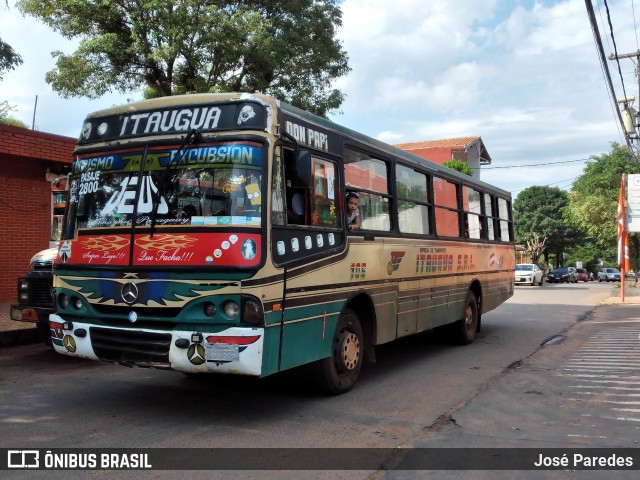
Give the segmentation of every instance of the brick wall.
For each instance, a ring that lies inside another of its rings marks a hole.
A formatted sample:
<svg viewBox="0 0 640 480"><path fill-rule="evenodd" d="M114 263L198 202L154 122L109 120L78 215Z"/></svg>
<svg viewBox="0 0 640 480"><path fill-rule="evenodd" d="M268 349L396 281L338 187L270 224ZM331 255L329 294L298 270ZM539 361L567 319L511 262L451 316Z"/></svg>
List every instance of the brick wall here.
<svg viewBox="0 0 640 480"><path fill-rule="evenodd" d="M59 164L70 164L75 143L75 139L67 137L35 131L23 128L0 124L0 155L17 156L27 159L40 159L50 163Z"/></svg>
<svg viewBox="0 0 640 480"><path fill-rule="evenodd" d="M0 301L17 301L16 283L18 276L28 270L29 260L33 254L48 247L51 234L51 183L46 179L47 169L55 171L71 163L75 139L0 124Z"/></svg>

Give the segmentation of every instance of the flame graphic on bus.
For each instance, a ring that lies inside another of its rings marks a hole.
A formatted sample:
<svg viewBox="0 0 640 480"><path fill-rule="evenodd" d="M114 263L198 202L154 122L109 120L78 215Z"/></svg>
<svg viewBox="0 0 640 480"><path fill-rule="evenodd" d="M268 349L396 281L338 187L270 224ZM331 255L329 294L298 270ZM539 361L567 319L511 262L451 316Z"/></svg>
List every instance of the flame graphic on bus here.
<svg viewBox="0 0 640 480"><path fill-rule="evenodd" d="M151 249L155 250L166 251L172 250L178 248L188 248L194 245L199 239L183 235L163 234L161 235L156 235L152 238L148 235L136 239L135 244L141 248L147 250Z"/></svg>
<svg viewBox="0 0 640 480"><path fill-rule="evenodd" d="M127 238L115 235L104 235L106 236L92 237L80 242L85 249L104 252L107 251L119 250L129 245L129 241Z"/></svg>

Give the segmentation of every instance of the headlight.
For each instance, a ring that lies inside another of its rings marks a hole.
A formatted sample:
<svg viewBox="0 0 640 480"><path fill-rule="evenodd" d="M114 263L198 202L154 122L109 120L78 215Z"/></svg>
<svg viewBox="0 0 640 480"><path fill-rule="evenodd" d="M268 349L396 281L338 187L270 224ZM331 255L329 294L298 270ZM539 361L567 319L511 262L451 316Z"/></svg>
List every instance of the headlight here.
<svg viewBox="0 0 640 480"><path fill-rule="evenodd" d="M225 302L224 301L223 308L224 313L228 318L232 319L235 319L238 315L240 310L239 305L234 301L230 300Z"/></svg>
<svg viewBox="0 0 640 480"><path fill-rule="evenodd" d="M74 296L73 298L72 296L72 305L74 309L79 310L82 308L82 302L80 298Z"/></svg>
<svg viewBox="0 0 640 480"><path fill-rule="evenodd" d="M242 323L246 325L256 326L260 325L264 325L264 314L261 302L257 298L243 294L242 301L243 312L242 317Z"/></svg>
<svg viewBox="0 0 640 480"><path fill-rule="evenodd" d="M67 296L63 293L61 293L58 297L58 304L62 309L66 309L69 303L69 300Z"/></svg>

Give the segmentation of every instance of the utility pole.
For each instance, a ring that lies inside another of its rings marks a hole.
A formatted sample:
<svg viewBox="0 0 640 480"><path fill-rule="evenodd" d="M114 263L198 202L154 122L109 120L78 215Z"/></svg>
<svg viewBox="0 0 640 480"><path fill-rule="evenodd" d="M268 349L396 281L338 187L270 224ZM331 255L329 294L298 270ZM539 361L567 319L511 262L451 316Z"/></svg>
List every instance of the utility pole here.
<svg viewBox="0 0 640 480"><path fill-rule="evenodd" d="M633 96L618 99L617 102L622 105L623 127L627 136L638 141L639 138L637 130L638 124L638 119L637 114L632 105L635 99ZM638 83L638 97L640 102L640 50L635 52L622 54L613 54L608 57L609 60L616 60L628 58L636 58L636 76Z"/></svg>

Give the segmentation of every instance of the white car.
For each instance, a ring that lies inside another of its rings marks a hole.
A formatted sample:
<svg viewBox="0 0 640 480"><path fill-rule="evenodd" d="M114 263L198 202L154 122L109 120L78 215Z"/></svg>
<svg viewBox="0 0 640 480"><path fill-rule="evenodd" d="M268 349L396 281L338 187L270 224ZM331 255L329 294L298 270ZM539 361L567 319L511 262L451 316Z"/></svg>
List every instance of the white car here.
<svg viewBox="0 0 640 480"><path fill-rule="evenodd" d="M517 264L515 268L515 284L520 284L537 285L542 286L543 282L543 272L537 265L533 264Z"/></svg>

